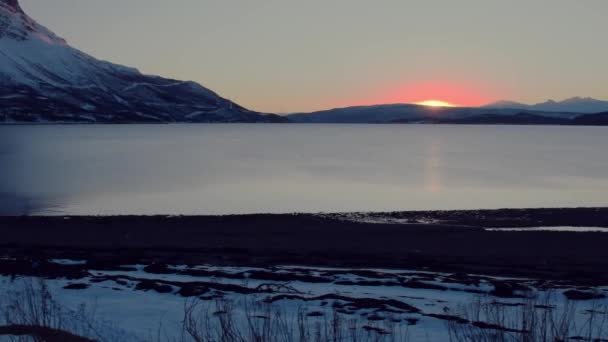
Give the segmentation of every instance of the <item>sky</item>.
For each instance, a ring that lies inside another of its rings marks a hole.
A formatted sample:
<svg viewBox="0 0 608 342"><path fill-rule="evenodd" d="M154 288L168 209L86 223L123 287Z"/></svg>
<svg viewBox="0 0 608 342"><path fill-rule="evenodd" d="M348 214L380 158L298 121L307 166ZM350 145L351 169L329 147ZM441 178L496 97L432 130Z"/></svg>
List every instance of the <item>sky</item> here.
<svg viewBox="0 0 608 342"><path fill-rule="evenodd" d="M73 46L99 58L134 67L145 73L186 80L193 80L250 109L278 113L310 111L344 106L386 103L405 103L439 100L459 105L474 106L505 99L531 103L582 95L608 100L608 20L608 0L376 0L117 0L21 0L22 7L36 20L67 40Z"/></svg>

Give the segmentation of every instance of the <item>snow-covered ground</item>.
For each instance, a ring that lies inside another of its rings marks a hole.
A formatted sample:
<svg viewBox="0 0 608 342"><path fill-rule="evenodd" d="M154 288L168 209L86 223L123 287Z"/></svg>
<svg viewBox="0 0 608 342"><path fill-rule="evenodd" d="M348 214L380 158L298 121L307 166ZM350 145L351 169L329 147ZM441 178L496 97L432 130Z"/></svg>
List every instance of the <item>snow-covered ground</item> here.
<svg viewBox="0 0 608 342"><path fill-rule="evenodd" d="M572 232L597 232L608 233L608 228L602 227L583 227L561 226L554 227L541 227L507 228L485 228L485 230L490 231L551 231Z"/></svg>
<svg viewBox="0 0 608 342"><path fill-rule="evenodd" d="M350 222L381 224L442 224L440 220L429 217L412 219L413 218L408 218L394 217L389 214L360 212L352 212L348 213L322 214L319 214L320 217L329 218Z"/></svg>
<svg viewBox="0 0 608 342"><path fill-rule="evenodd" d="M351 222L379 224L417 225L426 224L449 224L449 222L445 222L439 219L428 217L396 217L388 213L376 213L354 212L353 213L319 214L319 216L329 218ZM604 227L578 226L533 226L531 227L484 227L483 229L487 231L546 231L569 232L599 232L608 233L608 228ZM465 226L455 225L458 227L467 227ZM474 229L479 227L470 227Z"/></svg>
<svg viewBox="0 0 608 342"><path fill-rule="evenodd" d="M465 311L474 310L475 303L502 308L515 315L518 309L530 303L551 311L557 316L573 307L576 327L581 330L588 320L590 310L605 312L608 302L607 298L585 301L567 301L563 293L576 287L549 283L530 279L517 279L401 270L329 268L290 266L269 268L201 266L127 265L121 269L107 270L91 269L86 277L79 279L46 279L54 298L63 306L74 309L83 304L95 311L96 319L125 331L121 334L127 341L154 340L161 334L163 340L180 337L186 304L196 302L211 315L220 311L221 303L234 303L235 317L243 323L254 311L277 310L296 324L298 313L303 313L308 325L315 326L337 315L344 321L355 322L359 327L378 328L385 331L390 325L393 334L399 333L400 339L412 341L447 341L448 324L456 317L474 320L465 315ZM0 293L9 294L19 289L25 278L1 276L0 281ZM52 260L56 264L79 267L85 262L70 260ZM608 288L594 288L593 294L608 295ZM484 321L492 320L482 312L475 320ZM506 294L495 291L506 286L514 290ZM68 289L64 287L76 284L81 285L82 289ZM260 314L256 314L257 319L267 319ZM368 334L379 334L375 330Z"/></svg>

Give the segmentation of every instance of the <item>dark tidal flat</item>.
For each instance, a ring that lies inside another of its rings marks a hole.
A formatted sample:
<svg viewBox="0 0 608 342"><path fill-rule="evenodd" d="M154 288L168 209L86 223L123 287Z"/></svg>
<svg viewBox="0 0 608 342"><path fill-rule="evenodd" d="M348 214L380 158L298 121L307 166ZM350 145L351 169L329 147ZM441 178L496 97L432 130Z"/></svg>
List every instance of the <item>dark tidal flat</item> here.
<svg viewBox="0 0 608 342"><path fill-rule="evenodd" d="M140 262L157 262L177 264L200 264L256 266L289 265L396 268L550 279L566 279L575 284L593 286L608 284L608 233L582 232L519 231L515 232L485 231L487 227L577 226L608 227L608 208L565 208L561 209L514 209L496 210L405 212L374 214L368 216L407 220L408 224L367 223L344 219L346 214L315 215L311 214L272 214L217 216L64 216L56 217L40 216L0 217L0 251L2 255L20 259L39 260L54 258L80 259L110 265Z"/></svg>

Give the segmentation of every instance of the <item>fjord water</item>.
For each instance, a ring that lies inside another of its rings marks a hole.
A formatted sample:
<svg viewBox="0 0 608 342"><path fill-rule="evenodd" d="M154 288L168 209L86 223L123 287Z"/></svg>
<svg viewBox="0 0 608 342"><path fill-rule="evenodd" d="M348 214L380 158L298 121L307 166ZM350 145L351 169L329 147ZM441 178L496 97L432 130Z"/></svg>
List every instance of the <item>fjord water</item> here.
<svg viewBox="0 0 608 342"><path fill-rule="evenodd" d="M0 214L222 214L276 212L389 211L423 209L460 209L518 207L608 206L608 130L600 127L405 125L228 124L195 125L0 126Z"/></svg>

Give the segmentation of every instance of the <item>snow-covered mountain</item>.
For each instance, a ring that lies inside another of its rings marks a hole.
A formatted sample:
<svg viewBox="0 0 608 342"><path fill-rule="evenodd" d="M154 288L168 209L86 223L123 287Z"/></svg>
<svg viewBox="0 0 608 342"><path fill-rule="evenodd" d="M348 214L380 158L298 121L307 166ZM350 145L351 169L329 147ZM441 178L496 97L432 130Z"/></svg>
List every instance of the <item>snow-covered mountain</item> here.
<svg viewBox="0 0 608 342"><path fill-rule="evenodd" d="M286 119L276 115L266 115L248 110L191 81L181 81L143 74L136 69L99 60L68 45L66 41L32 19L22 9L17 0L0 0L0 122L280 122Z"/></svg>
<svg viewBox="0 0 608 342"><path fill-rule="evenodd" d="M561 101L548 100L545 102L529 105L511 101L500 101L489 104L482 107L488 109L503 108L524 109L529 110L551 112L562 112L585 113L596 113L608 111L608 101L603 101L588 97L574 97Z"/></svg>

